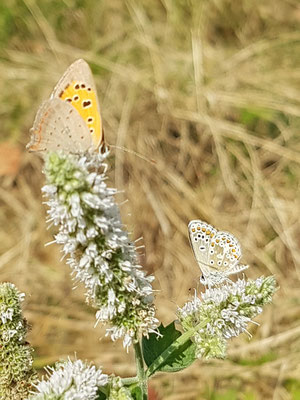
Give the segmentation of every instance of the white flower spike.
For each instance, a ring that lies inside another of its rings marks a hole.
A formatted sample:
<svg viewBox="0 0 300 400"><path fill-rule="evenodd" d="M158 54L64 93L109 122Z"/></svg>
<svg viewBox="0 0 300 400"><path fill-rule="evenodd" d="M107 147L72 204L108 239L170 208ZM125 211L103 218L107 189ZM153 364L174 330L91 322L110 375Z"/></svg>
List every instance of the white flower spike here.
<svg viewBox="0 0 300 400"><path fill-rule="evenodd" d="M118 208L113 197L117 190L107 187L106 174L107 167L105 162L108 152L104 154L98 153L78 155L51 153L46 160L45 172L48 183L42 190L49 200L45 203L49 206L48 215L48 221L59 227L59 232L55 237L56 242L61 245L64 256L68 256L67 261L71 267L74 277L85 285L87 299L97 310L96 315L97 323L108 323L112 326L106 330L113 340L123 338L123 343L126 348L136 341L139 333L147 336L151 332L155 331L158 321L155 317L155 309L153 303L152 276L146 276L138 262L134 245L130 241L127 234L123 229Z"/></svg>
<svg viewBox="0 0 300 400"><path fill-rule="evenodd" d="M177 313L184 331L194 328L200 324L202 327L194 334L193 339L197 346L196 354L198 358L224 358L226 354L227 344L227 340L240 334L246 331L248 323L256 316L262 312L263 306L270 303L273 295L276 290L276 282L274 277L271 276L266 278L259 278L255 280L250 280L240 279L236 282L225 284L217 288L207 288L205 292L201 294L201 298L195 296L193 300L185 304L182 308L178 308ZM205 326L203 328L201 322L204 322Z"/></svg>

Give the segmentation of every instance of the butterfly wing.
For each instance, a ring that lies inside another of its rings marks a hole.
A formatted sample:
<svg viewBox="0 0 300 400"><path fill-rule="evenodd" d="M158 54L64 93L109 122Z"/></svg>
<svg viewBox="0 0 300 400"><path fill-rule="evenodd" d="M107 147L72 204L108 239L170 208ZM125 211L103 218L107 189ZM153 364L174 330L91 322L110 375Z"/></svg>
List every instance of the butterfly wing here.
<svg viewBox="0 0 300 400"><path fill-rule="evenodd" d="M189 223L188 227L190 242L196 259L203 273L206 274L210 267L215 267L210 265L210 255L209 251L211 244L212 238L216 235L217 231L214 227L201 220L194 220Z"/></svg>
<svg viewBox="0 0 300 400"><path fill-rule="evenodd" d="M250 267L247 265L242 264L238 264L236 265L227 271L226 272L227 277L229 275L236 274L240 272L245 270L246 269Z"/></svg>
<svg viewBox="0 0 300 400"><path fill-rule="evenodd" d="M195 220L190 222L188 227L190 240L196 259L204 275L210 280L209 277L214 277L215 282L220 281L227 276L233 274L237 273L247 268L247 265L240 265L239 261L242 255L241 247L237 239L231 233L227 232L219 231L212 226L201 220Z"/></svg>
<svg viewBox="0 0 300 400"><path fill-rule="evenodd" d="M211 241L209 251L210 257L209 262L211 266L219 271L227 271L232 269L236 267L242 255L241 247L237 239L232 234L228 232L218 231Z"/></svg>
<svg viewBox="0 0 300 400"><path fill-rule="evenodd" d="M26 147L32 152L37 151L41 152L62 150L68 152L83 152L91 148L93 144L89 130L83 119L69 103L65 102L58 98L53 98L46 101L39 107L31 132L31 140Z"/></svg>
<svg viewBox="0 0 300 400"><path fill-rule="evenodd" d="M94 147L97 148L104 143L104 139L101 116L95 83L89 65L84 60L80 59L71 64L55 87L51 95L51 99L58 98L68 103L75 108L87 126L92 137Z"/></svg>

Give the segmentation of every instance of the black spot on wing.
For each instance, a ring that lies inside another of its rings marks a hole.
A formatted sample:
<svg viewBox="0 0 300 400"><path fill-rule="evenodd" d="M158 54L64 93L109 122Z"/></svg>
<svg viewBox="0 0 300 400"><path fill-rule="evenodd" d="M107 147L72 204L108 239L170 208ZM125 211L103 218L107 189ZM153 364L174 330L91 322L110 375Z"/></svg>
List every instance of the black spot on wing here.
<svg viewBox="0 0 300 400"><path fill-rule="evenodd" d="M90 100L84 100L82 103L83 108L88 108L92 106L92 101Z"/></svg>

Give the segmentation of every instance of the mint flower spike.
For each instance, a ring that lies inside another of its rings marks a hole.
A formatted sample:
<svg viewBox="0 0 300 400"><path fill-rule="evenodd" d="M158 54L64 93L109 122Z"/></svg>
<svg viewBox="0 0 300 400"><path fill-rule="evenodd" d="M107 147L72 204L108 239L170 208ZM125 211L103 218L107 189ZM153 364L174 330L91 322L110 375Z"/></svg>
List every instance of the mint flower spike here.
<svg viewBox="0 0 300 400"><path fill-rule="evenodd" d="M158 321L155 317L155 309L153 303L152 276L146 276L138 262L134 245L130 241L127 233L123 230L118 207L115 202L116 189L108 188L106 182L106 174L107 166L105 162L109 152L103 154L97 153L76 155L57 153L50 153L47 158L45 168L47 183L42 190L48 199L46 203L49 207L48 214L48 221L59 228L59 232L55 237L55 242L61 245L64 256L68 256L67 262L70 266L75 279L83 283L86 289L86 299L97 309L96 316L96 323L107 323L111 325L106 332L114 340L123 338L123 345L127 348L136 341L139 334L147 335L155 331Z"/></svg>
<svg viewBox="0 0 300 400"><path fill-rule="evenodd" d="M177 314L184 331L192 329L204 320L208 321L205 327L197 331L192 339L196 344L196 356L199 358L223 358L226 356L227 344L227 340L243 332L247 332L246 329L249 322L253 322L252 319L262 312L264 305L271 303L273 295L276 290L276 282L274 276L270 276L251 280L240 279L236 282L229 281L225 284L216 288L209 288L202 294L200 298L195 295L194 299L177 310Z"/></svg>
<svg viewBox="0 0 300 400"><path fill-rule="evenodd" d="M2 283L0 286L0 399L6 399L23 400L28 396L33 384L37 381L37 376L35 371L32 366L33 362L33 350L26 340L28 328L27 322L22 315L21 305L24 300L25 295L17 290L15 285L8 283Z"/></svg>
<svg viewBox="0 0 300 400"><path fill-rule="evenodd" d="M36 392L31 395L30 400L94 400L98 399L101 387L105 386L108 382L108 376L102 373L101 369L96 369L96 367L85 363L80 360L72 361L69 359L68 361L60 362L56 364L55 368L47 367L48 376L48 380L42 380L35 386Z"/></svg>

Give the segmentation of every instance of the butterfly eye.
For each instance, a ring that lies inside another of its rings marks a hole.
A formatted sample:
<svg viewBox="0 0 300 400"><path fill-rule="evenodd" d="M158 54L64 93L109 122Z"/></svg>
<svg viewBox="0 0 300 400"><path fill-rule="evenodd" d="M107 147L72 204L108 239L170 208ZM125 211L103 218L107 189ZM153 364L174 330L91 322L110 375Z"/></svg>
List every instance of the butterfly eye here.
<svg viewBox="0 0 300 400"><path fill-rule="evenodd" d="M94 118L92 117L88 117L87 120L88 123L93 123L94 122Z"/></svg>
<svg viewBox="0 0 300 400"><path fill-rule="evenodd" d="M72 102L72 98L66 98L65 100L68 102Z"/></svg>
<svg viewBox="0 0 300 400"><path fill-rule="evenodd" d="M79 96L78 95L74 95L73 97L73 101L78 101L79 100Z"/></svg>
<svg viewBox="0 0 300 400"><path fill-rule="evenodd" d="M87 87L86 86L85 84L81 84L81 88L83 89Z"/></svg>
<svg viewBox="0 0 300 400"><path fill-rule="evenodd" d="M213 265L214 263L214 261L212 260L210 260L210 265Z"/></svg>
<svg viewBox="0 0 300 400"><path fill-rule="evenodd" d="M75 91L76 90L79 90L80 88L80 86L77 82L74 86Z"/></svg>
<svg viewBox="0 0 300 400"><path fill-rule="evenodd" d="M90 132L93 134L94 133L94 129L92 128L90 128Z"/></svg>
<svg viewBox="0 0 300 400"><path fill-rule="evenodd" d="M205 249L205 246L200 246L199 249L201 251L205 251L206 247Z"/></svg>

